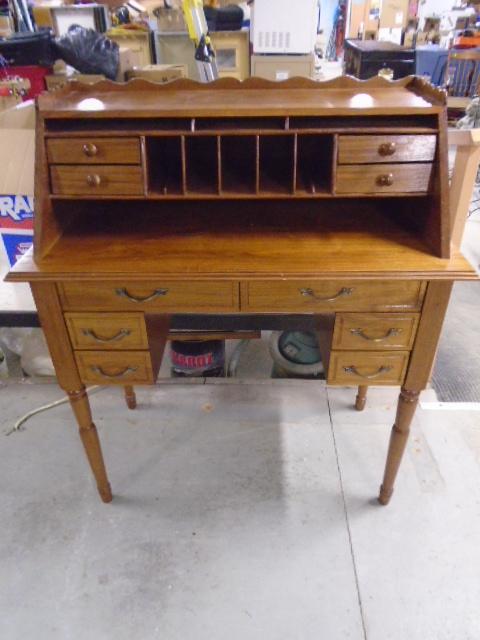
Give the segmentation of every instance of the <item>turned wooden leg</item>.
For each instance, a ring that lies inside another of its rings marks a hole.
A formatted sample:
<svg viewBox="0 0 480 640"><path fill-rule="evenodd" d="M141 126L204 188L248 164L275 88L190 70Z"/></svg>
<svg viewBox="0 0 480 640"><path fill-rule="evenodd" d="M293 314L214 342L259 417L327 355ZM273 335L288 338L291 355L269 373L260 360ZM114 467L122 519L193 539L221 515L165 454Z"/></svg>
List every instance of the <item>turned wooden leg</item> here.
<svg viewBox="0 0 480 640"><path fill-rule="evenodd" d="M383 482L380 489L379 500L380 504L385 505L389 502L393 492L393 487L395 480L402 458L408 438L410 430L410 425L416 409L420 392L402 388L399 397L395 422L392 428Z"/></svg>
<svg viewBox="0 0 480 640"><path fill-rule="evenodd" d="M96 428L92 420L90 406L87 394L84 388L77 391L68 392L71 405L79 426L79 432L88 460L97 483L98 491L103 502L109 502L113 499L105 468L101 447Z"/></svg>
<svg viewBox="0 0 480 640"><path fill-rule="evenodd" d="M355 408L358 411L363 411L365 407L367 394L368 386L364 385L362 385L358 387L358 392L356 397Z"/></svg>
<svg viewBox="0 0 480 640"><path fill-rule="evenodd" d="M137 404L135 391L133 386L126 385L124 388L125 400L128 408L132 410L136 408Z"/></svg>

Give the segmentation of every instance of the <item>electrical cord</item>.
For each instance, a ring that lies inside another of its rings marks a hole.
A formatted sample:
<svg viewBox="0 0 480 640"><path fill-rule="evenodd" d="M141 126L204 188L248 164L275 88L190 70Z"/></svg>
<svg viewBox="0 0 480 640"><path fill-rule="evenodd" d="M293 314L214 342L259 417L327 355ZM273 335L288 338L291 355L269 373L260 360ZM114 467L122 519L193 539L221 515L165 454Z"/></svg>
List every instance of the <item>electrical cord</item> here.
<svg viewBox="0 0 480 640"><path fill-rule="evenodd" d="M26 414L16 421L12 429L5 433L6 436L8 436L15 432L20 431L23 424L28 421L32 417L40 413L69 402L69 396L64 397L55 401L39 407L30 411ZM95 392L106 387L102 387L97 385L90 387L86 388L86 392L89 393Z"/></svg>

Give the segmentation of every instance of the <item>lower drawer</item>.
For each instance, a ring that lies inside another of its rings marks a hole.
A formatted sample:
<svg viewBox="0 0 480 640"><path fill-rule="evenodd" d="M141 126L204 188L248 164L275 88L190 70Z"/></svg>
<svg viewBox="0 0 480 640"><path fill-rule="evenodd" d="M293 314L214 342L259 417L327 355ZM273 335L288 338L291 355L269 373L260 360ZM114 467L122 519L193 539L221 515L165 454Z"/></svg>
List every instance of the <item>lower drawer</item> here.
<svg viewBox="0 0 480 640"><path fill-rule="evenodd" d="M416 310L421 308L425 287L422 282L416 281L254 281L247 284L246 294L242 299L242 310L247 311L285 312L296 311L302 313L317 312L354 311Z"/></svg>
<svg viewBox="0 0 480 640"><path fill-rule="evenodd" d="M354 351L332 351L330 357L327 380L328 384L339 385L401 385L404 379L409 361L409 352L405 351L358 352Z"/></svg>
<svg viewBox="0 0 480 640"><path fill-rule="evenodd" d="M62 195L86 195L90 196L103 195L144 195L142 166L133 165L99 165L95 166L75 165L52 165L50 169L52 193Z"/></svg>
<svg viewBox="0 0 480 640"><path fill-rule="evenodd" d="M119 385L142 384L147 385L155 383L156 375L158 371L154 371L149 351L76 351L75 356L81 379L86 383L112 385Z"/></svg>
<svg viewBox="0 0 480 640"><path fill-rule="evenodd" d="M412 163L410 164L350 165L341 165L337 167L336 192L340 194L357 193L373 194L380 193L399 193L428 192L433 165L428 163Z"/></svg>

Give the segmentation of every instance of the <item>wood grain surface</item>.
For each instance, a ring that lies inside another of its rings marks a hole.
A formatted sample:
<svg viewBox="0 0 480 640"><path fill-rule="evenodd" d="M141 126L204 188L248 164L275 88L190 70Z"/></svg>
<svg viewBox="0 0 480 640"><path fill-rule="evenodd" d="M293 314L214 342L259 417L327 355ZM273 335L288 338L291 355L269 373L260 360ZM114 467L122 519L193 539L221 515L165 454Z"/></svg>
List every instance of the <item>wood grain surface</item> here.
<svg viewBox="0 0 480 640"><path fill-rule="evenodd" d="M231 282L182 282L163 280L158 280L154 282L141 282L119 281L115 283L103 282L91 283L67 282L58 286L64 310L109 310L148 311L153 312L215 310L220 312L239 311L239 301L238 284ZM140 299L153 298L143 302L136 302L130 298ZM160 290L164 292L156 296L155 292ZM119 290L125 294L119 295Z"/></svg>
<svg viewBox="0 0 480 640"><path fill-rule="evenodd" d="M49 163L56 164L139 164L141 160L140 151L140 143L138 138L119 138L86 137L82 138L47 138L47 155Z"/></svg>
<svg viewBox="0 0 480 640"><path fill-rule="evenodd" d="M137 384L144 384L149 385L154 383L154 373L149 351L76 351L75 355L80 375L84 383L114 385Z"/></svg>
<svg viewBox="0 0 480 640"><path fill-rule="evenodd" d="M254 311L273 311L314 313L347 310L370 311L396 309L420 309L423 297L423 287L420 281L401 281L357 282L345 280L341 281L299 281L258 281L249 283L246 300L242 298L243 310Z"/></svg>
<svg viewBox="0 0 480 640"><path fill-rule="evenodd" d="M410 192L428 192L432 170L432 164L428 163L404 164L354 165L341 165L337 168L336 189L337 194L350 193L363 193L367 194L400 192L406 194ZM391 184L383 184L388 175Z"/></svg>
<svg viewBox="0 0 480 640"><path fill-rule="evenodd" d="M394 313L367 314L357 313L337 313L333 338L333 348L343 350L383 350L387 349L408 350L412 348L420 315L413 313L408 314Z"/></svg>
<svg viewBox="0 0 480 640"><path fill-rule="evenodd" d="M443 109L440 92L426 90L419 83L415 86L411 78L399 83L383 83L373 79L368 82L341 78L335 81L312 84L296 78L281 84L254 78L244 83L232 81L210 83L207 90L198 83L190 81L180 81L158 88L147 82L132 82L130 87L118 86L113 83L96 84L93 92L77 84L55 93L41 96L39 106L44 115L49 117L102 119L112 117L152 117L159 116L180 117L260 115L325 115L333 112L337 115L420 114L437 113Z"/></svg>
<svg viewBox="0 0 480 640"><path fill-rule="evenodd" d="M316 204L297 202L293 225L290 211L284 203L268 204L249 202L248 209L230 208L226 217L224 203L209 203L208 207L195 203L184 203L170 211L154 207L143 210L143 216L137 216L133 226L130 203L110 204L109 214L103 209L100 217L89 203L75 203L77 217L51 251L38 262L28 253L13 268L8 277L8 281L25 281L39 279L116 280L127 279L131 281L167 279L194 281L226 279L234 280L275 278L286 279L476 279L475 271L457 251L449 261L433 255L427 244L406 225L404 212L410 209L422 215L420 206L405 198L398 200L398 209L390 198L387 208L379 199L375 205L365 200L325 202ZM70 202L57 207L57 216L69 216Z"/></svg>
<svg viewBox="0 0 480 640"><path fill-rule="evenodd" d="M327 380L328 384L337 385L360 385L364 386L375 385L397 385L402 383L408 366L409 356L409 351L390 351L374 352L352 351L331 351Z"/></svg>
<svg viewBox="0 0 480 640"><path fill-rule="evenodd" d="M144 193L142 167L132 165L96 165L92 166L78 165L51 165L50 172L53 193L72 195L123 195L136 194L140 195Z"/></svg>
<svg viewBox="0 0 480 640"><path fill-rule="evenodd" d="M148 349L148 341L146 328L143 313L65 313L65 320L68 328L71 341L74 349L99 349L103 350Z"/></svg>
<svg viewBox="0 0 480 640"><path fill-rule="evenodd" d="M351 136L339 135L339 150L338 163L344 164L381 163L412 162L432 162L435 156L436 142L436 135L373 135Z"/></svg>

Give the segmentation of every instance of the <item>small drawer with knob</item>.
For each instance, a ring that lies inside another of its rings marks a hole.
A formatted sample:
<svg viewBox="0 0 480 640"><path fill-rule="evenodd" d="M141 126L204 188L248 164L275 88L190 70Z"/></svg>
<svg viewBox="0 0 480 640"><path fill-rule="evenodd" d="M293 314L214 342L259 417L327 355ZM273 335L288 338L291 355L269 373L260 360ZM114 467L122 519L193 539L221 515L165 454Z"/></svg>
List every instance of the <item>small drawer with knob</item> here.
<svg viewBox="0 0 480 640"><path fill-rule="evenodd" d="M87 137L83 138L50 138L46 140L47 156L49 164L141 164L141 158L140 143L138 138L104 138Z"/></svg>
<svg viewBox="0 0 480 640"><path fill-rule="evenodd" d="M75 351L75 357L81 380L85 383L109 385L154 384L159 370L154 364L149 351L85 351Z"/></svg>
<svg viewBox="0 0 480 640"><path fill-rule="evenodd" d="M433 164L423 163L410 164L342 165L337 167L336 184L336 194L370 194L425 193L429 191Z"/></svg>
<svg viewBox="0 0 480 640"><path fill-rule="evenodd" d="M335 385L400 385L404 380L408 365L410 353L406 351L379 351L373 352L351 351L331 351L328 367L327 383Z"/></svg>
<svg viewBox="0 0 480 640"><path fill-rule="evenodd" d="M72 345L75 350L137 350L148 349L149 345L145 320L143 313L84 313L66 312L64 316Z"/></svg>
<svg viewBox="0 0 480 640"><path fill-rule="evenodd" d="M338 161L340 165L351 164L422 162L432 162L435 156L436 146L436 135L340 135L338 141Z"/></svg>
<svg viewBox="0 0 480 640"><path fill-rule="evenodd" d="M81 165L51 165L50 170L52 193L60 195L94 196L103 195L143 195L144 191L142 167L133 165L126 166L114 165L95 165L91 166Z"/></svg>
<svg viewBox="0 0 480 640"><path fill-rule="evenodd" d="M404 314L398 313L336 313L335 326L333 335L332 348L336 350L362 350L366 351L391 350L412 350L419 320L419 313L413 313Z"/></svg>

